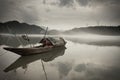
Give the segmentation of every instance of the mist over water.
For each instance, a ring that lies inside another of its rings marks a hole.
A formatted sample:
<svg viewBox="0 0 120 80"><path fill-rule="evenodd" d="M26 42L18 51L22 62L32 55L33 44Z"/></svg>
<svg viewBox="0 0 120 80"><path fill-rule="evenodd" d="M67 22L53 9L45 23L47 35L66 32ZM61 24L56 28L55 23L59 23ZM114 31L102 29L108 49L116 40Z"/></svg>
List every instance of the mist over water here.
<svg viewBox="0 0 120 80"><path fill-rule="evenodd" d="M1 46L0 47L0 76L1 80L45 80L45 76L42 67L41 61L42 59L45 67L45 69L47 74L48 80L119 80L120 78L119 74L120 72L120 36L105 36L88 34L86 35L76 35L76 36L60 35L67 41L66 48L68 49L62 50L64 49L54 51L54 52L49 53L30 57L22 58L18 55L14 53L4 50L3 48L6 44L6 46L19 47L20 45L15 38L16 37L6 37L2 36L2 40L0 42ZM35 44L39 42L41 38L39 35L34 35L32 36L28 35L32 44ZM20 39L24 44L25 46L29 44L28 43L20 38ZM8 72L5 72L5 70L8 70ZM12 67L9 66L12 65Z"/></svg>
<svg viewBox="0 0 120 80"><path fill-rule="evenodd" d="M120 80L120 0L0 0L0 57L0 80ZM9 51L4 47L23 48L27 48L34 47L35 51L29 50L30 53L39 52L40 50L36 50L35 45L38 49L39 42L43 39L45 34L50 34L45 37L63 37L67 43L66 42L66 47L55 48L50 51L40 54L29 56L21 56L15 53Z"/></svg>

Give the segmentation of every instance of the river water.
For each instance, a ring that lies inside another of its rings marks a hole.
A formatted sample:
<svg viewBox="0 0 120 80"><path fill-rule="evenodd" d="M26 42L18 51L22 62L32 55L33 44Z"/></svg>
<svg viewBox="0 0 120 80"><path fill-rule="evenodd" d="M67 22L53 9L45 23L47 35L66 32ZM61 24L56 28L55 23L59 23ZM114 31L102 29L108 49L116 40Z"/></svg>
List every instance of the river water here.
<svg viewBox="0 0 120 80"><path fill-rule="evenodd" d="M64 35L65 40L67 41L66 48L67 49L62 49L56 50L52 52L49 52L45 54L41 54L32 56L22 57L14 53L4 50L3 47L8 46L19 46L18 42L13 41L11 38L3 39L3 37L1 41L0 52L0 80L47 80L45 79L50 80L120 80L120 36L101 36L93 35L95 36L85 35L84 36L70 37L72 36L66 37ZM36 38L32 39L34 38L31 39L31 43L34 43L39 42L39 38L34 37Z"/></svg>

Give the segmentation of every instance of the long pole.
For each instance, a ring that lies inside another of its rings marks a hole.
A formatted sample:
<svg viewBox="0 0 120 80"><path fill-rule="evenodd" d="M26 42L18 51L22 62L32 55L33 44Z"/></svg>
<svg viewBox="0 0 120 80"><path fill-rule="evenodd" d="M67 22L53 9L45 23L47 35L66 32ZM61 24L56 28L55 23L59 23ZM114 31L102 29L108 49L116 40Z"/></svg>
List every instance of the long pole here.
<svg viewBox="0 0 120 80"><path fill-rule="evenodd" d="M47 33L48 28L47 26L44 37L42 38L45 38Z"/></svg>
<svg viewBox="0 0 120 80"><path fill-rule="evenodd" d="M44 64L42 60L41 61L43 70L45 75L45 79L48 80L46 71L45 70Z"/></svg>

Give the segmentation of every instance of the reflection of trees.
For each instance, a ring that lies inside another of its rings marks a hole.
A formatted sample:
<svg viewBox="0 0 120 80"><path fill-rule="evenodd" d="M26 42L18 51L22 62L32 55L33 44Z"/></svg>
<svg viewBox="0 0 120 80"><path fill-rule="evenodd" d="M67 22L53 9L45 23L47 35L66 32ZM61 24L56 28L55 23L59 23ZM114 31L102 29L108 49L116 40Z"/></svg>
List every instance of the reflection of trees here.
<svg viewBox="0 0 120 80"><path fill-rule="evenodd" d="M120 46L120 42L119 41L107 40L98 40L100 41L96 40L89 40L91 39L87 40L89 39L76 38L68 38L66 39L75 43L84 44L92 45L101 46Z"/></svg>

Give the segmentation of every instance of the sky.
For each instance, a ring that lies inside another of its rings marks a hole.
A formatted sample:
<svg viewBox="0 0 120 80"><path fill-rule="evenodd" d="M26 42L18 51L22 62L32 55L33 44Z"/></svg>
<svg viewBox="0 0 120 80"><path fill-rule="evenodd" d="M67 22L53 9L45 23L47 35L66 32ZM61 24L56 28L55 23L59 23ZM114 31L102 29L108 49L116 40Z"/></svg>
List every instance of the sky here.
<svg viewBox="0 0 120 80"><path fill-rule="evenodd" d="M16 20L20 22L25 22L31 24L36 24L36 25L49 27L51 29L55 29L62 30L71 29L77 27L84 27L88 26L105 25L107 26L112 25L120 25L119 22L120 24L120 0L0 0L0 22L4 22L9 21Z"/></svg>

